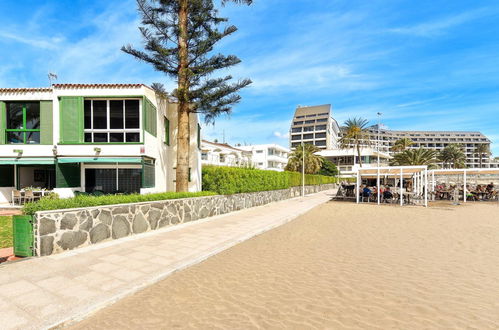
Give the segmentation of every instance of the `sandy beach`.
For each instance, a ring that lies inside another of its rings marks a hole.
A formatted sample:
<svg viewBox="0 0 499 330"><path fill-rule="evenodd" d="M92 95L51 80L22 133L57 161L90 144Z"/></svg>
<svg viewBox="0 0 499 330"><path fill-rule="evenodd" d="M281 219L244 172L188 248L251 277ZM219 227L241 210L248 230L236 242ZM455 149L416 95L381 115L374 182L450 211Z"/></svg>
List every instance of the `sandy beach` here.
<svg viewBox="0 0 499 330"><path fill-rule="evenodd" d="M288 224L249 240L211 258L200 264L179 272L144 290L92 315L81 323L74 325L75 329L249 329L253 328L276 329L499 329L499 207L497 203L479 203L456 206L441 204L431 208L365 205L342 202L331 202L318 207Z"/></svg>

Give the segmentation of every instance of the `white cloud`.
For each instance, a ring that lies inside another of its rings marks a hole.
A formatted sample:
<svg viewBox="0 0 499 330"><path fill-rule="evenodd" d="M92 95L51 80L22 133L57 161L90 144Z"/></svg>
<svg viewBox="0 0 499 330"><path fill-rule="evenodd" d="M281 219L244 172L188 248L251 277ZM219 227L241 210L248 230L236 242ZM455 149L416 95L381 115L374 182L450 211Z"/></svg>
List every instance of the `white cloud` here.
<svg viewBox="0 0 499 330"><path fill-rule="evenodd" d="M274 134L274 136L280 139L287 139L285 140L289 139L289 134L288 132L284 133L278 132L280 131L275 131Z"/></svg>
<svg viewBox="0 0 499 330"><path fill-rule="evenodd" d="M469 22L482 17L486 15L490 15L491 13L489 8L483 8L466 12L452 16L441 18L437 20L427 22L411 26L389 29L388 31L393 33L411 35L423 37L430 37L440 35L444 33L449 29Z"/></svg>

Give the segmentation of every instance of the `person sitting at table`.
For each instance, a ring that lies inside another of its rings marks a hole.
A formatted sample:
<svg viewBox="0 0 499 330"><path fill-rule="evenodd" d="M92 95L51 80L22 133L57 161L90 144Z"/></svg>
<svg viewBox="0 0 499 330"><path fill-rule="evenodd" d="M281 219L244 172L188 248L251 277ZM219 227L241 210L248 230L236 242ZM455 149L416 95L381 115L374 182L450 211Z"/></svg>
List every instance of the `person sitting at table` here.
<svg viewBox="0 0 499 330"><path fill-rule="evenodd" d="M369 199L372 193L370 188L368 186L364 186L363 190L362 191L362 196L363 198L367 198L369 202Z"/></svg>
<svg viewBox="0 0 499 330"><path fill-rule="evenodd" d="M383 193L383 199L385 203L389 203L393 198L393 195L391 191L390 192L390 187L386 187L386 188Z"/></svg>
<svg viewBox="0 0 499 330"><path fill-rule="evenodd" d="M494 183L492 182L486 186L487 193L488 192L490 192L494 190Z"/></svg>

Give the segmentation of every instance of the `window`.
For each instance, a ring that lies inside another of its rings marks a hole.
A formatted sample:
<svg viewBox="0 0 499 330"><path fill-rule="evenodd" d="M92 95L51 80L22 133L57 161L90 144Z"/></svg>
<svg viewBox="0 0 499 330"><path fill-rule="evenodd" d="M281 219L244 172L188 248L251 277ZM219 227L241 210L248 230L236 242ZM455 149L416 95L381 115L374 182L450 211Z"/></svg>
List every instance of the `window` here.
<svg viewBox="0 0 499 330"><path fill-rule="evenodd" d="M257 150L256 153L263 153L263 150Z"/></svg>
<svg viewBox="0 0 499 330"><path fill-rule="evenodd" d="M321 141L316 141L315 144L315 146L326 146L326 141L324 140L319 140Z"/></svg>
<svg viewBox="0 0 499 330"><path fill-rule="evenodd" d="M315 120L307 120L306 119L305 124L311 124L315 123Z"/></svg>
<svg viewBox="0 0 499 330"><path fill-rule="evenodd" d="M292 138L290 139L294 140L292 141L299 140L301 139L301 135L292 135Z"/></svg>
<svg viewBox="0 0 499 330"><path fill-rule="evenodd" d="M317 125L316 128L316 130L326 130L326 125Z"/></svg>
<svg viewBox="0 0 499 330"><path fill-rule="evenodd" d="M315 136L316 140L318 138L326 138L326 133L316 133Z"/></svg>
<svg viewBox="0 0 499 330"><path fill-rule="evenodd" d="M305 126L304 128L303 126L303 131L308 131L306 132L310 131L314 131L314 126Z"/></svg>
<svg viewBox="0 0 499 330"><path fill-rule="evenodd" d="M219 156L219 161L220 163L224 163L225 161L225 155L221 154Z"/></svg>
<svg viewBox="0 0 499 330"><path fill-rule="evenodd" d="M303 137L303 139L313 139L313 134L304 134Z"/></svg>
<svg viewBox="0 0 499 330"><path fill-rule="evenodd" d="M7 143L16 144L40 144L40 102L12 102L7 104L6 113L6 139Z"/></svg>
<svg viewBox="0 0 499 330"><path fill-rule="evenodd" d="M295 120L294 125L299 125L303 124L303 121L296 121Z"/></svg>
<svg viewBox="0 0 499 330"><path fill-rule="evenodd" d="M101 191L105 193L114 193L118 192L125 193L136 193L140 192L142 170L140 169L118 168L120 169L112 168L87 168L85 171L85 188L86 192Z"/></svg>
<svg viewBox="0 0 499 330"><path fill-rule="evenodd" d="M165 117L164 119L165 131L165 144L169 146L170 144L170 123L169 119Z"/></svg>
<svg viewBox="0 0 499 330"><path fill-rule="evenodd" d="M208 153L206 152L202 152L201 155L201 159L204 160L208 160Z"/></svg>
<svg viewBox="0 0 499 330"><path fill-rule="evenodd" d="M322 118L320 119L315 120L318 122L327 122L327 118Z"/></svg>
<svg viewBox="0 0 499 330"><path fill-rule="evenodd" d="M295 133L303 131L302 130L302 128L300 127L296 128L292 128L292 133Z"/></svg>
<svg viewBox="0 0 499 330"><path fill-rule="evenodd" d="M140 101L137 99L115 100L106 100L97 99L93 100L84 100L84 132L85 142L96 143L129 143L140 142Z"/></svg>

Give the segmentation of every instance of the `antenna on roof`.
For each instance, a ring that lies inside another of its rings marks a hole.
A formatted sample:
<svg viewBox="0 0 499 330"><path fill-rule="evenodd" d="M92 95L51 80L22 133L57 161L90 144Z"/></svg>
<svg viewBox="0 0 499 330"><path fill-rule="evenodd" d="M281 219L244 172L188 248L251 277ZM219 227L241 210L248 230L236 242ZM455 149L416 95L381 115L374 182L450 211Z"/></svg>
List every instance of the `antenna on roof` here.
<svg viewBox="0 0 499 330"><path fill-rule="evenodd" d="M52 82L53 80L57 80L58 78L57 74L49 72L48 75L49 82L50 86L52 86Z"/></svg>

